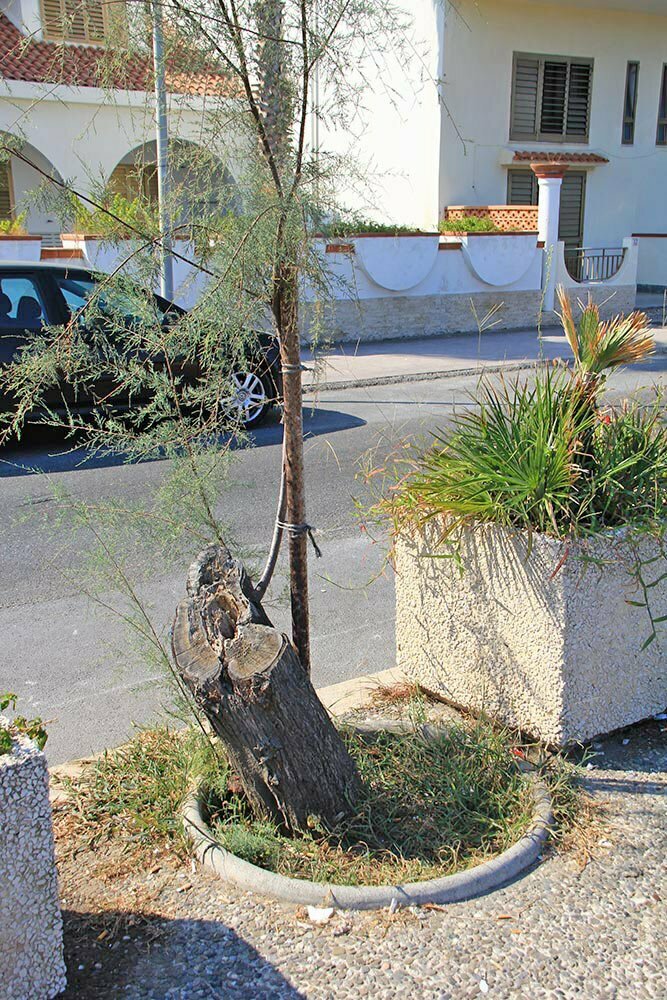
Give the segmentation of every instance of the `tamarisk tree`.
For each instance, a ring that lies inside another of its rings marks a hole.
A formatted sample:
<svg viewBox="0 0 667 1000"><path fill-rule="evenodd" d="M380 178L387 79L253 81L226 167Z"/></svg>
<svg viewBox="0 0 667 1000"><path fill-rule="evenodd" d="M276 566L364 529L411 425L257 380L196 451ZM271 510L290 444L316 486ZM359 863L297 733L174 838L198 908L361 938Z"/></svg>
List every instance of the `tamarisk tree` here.
<svg viewBox="0 0 667 1000"><path fill-rule="evenodd" d="M49 177L40 195L66 219L87 214L136 244L126 265L104 279L88 301L84 326L78 311L66 326L37 336L2 376L5 389L18 403L6 430L17 432L40 402L48 422L65 426L96 448L120 450L130 458L169 457L192 492L198 532L216 545L203 551L190 569L187 600L179 606L173 628L173 652L178 676L223 741L253 807L295 830L315 814L330 822L347 809L360 784L354 766L309 681L308 536L304 473L299 301L306 281L326 296L331 282L321 264L314 239L324 223L336 215L342 179L353 174L346 159L320 148L316 133L343 134L358 113L365 86L364 66L380 75L383 53L400 49L407 25L406 14L388 0L166 0L161 5L168 46L204 74L226 81L224 87L213 87L201 113L199 150L180 150L184 186L169 185L173 203L166 212L121 213L109 190L76 191ZM213 456L229 447L231 385L255 331L268 319L279 341L283 396L283 468L274 539L266 570L256 585L227 548L211 491ZM198 192L196 215L187 222L209 282L194 309L163 322L150 295L128 325L126 295L155 282L156 248L182 230L177 199ZM261 604L284 533L289 547L292 641L273 628ZM92 398L94 421L44 405L62 375L82 394ZM113 405L113 392L101 397L94 388L102 381L131 388L142 402L120 417ZM234 157L234 184L227 193L210 157L227 147ZM123 46L145 44L146 26L135 6L124 29ZM110 49L109 79L122 72L123 52ZM195 382L184 377L188 362L200 374ZM160 232L160 219L172 219L171 232Z"/></svg>

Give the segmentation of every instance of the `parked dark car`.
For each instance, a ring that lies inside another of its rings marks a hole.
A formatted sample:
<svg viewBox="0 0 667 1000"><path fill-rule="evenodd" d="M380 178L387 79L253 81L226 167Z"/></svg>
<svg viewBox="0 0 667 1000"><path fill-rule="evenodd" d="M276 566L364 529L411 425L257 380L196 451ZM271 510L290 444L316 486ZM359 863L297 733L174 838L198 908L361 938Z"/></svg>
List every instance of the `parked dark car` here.
<svg viewBox="0 0 667 1000"><path fill-rule="evenodd" d="M67 324L76 313L85 332L87 303L101 277L84 266L57 262L25 263L0 261L0 368L15 359L18 349L46 326ZM280 401L282 389L278 343L276 337L258 332L252 339L253 345L239 370L232 373L233 393L226 403L246 427L254 427L261 423L272 406ZM64 379L45 394L44 403L56 411L91 412L102 398L120 411L145 400L145 396L129 395L109 381L101 379L83 393ZM185 312L181 307L154 294L154 301L166 327ZM132 291L123 286L121 312L127 312L128 323L132 321ZM91 325L99 321L99 303L105 295L114 294L103 290L95 299L98 305L88 307ZM179 376L196 381L198 374L196 365L181 363ZM0 395L0 412L13 411L15 403L6 395ZM145 293L136 289L137 316L145 309ZM116 306L114 316L119 314Z"/></svg>

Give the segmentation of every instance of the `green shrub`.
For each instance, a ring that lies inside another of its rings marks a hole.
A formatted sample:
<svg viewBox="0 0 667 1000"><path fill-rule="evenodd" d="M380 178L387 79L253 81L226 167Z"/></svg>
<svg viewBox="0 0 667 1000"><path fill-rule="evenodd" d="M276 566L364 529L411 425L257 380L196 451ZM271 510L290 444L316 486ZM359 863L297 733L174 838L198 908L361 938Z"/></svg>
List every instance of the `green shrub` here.
<svg viewBox="0 0 667 1000"><path fill-rule="evenodd" d="M416 226L407 226L390 223L379 222L358 216L349 216L320 226L323 235L331 237L348 237L356 235L372 234L381 235L397 235L422 232Z"/></svg>
<svg viewBox="0 0 667 1000"><path fill-rule="evenodd" d="M470 215L455 219L443 219L440 223L439 229L441 233L446 234L480 233L487 232L496 232L500 231L494 222L487 216L478 216Z"/></svg>
<svg viewBox="0 0 667 1000"><path fill-rule="evenodd" d="M156 206L144 198L129 199L119 193L104 196L103 210L99 209L90 211L82 203L77 201L74 210L74 227L76 232L86 235L99 236L111 239L135 238L137 230L143 235L154 236L160 232Z"/></svg>
<svg viewBox="0 0 667 1000"><path fill-rule="evenodd" d="M47 734L41 718L28 719L23 716L16 716L9 721L9 726L4 725L0 726L0 756L12 753L14 739L21 735L35 742L39 749L43 749L47 740ZM0 713L9 708L14 710L18 699L16 694L7 692L8 693L0 693Z"/></svg>
<svg viewBox="0 0 667 1000"><path fill-rule="evenodd" d="M0 220L0 235L22 236L26 235L25 221L28 213L24 212L11 219L4 219Z"/></svg>
<svg viewBox="0 0 667 1000"><path fill-rule="evenodd" d="M464 524L485 522L541 532L560 538L628 525L660 533L667 517L667 431L659 398L650 406L635 405L602 412L598 403L607 370L645 357L654 350L645 315L638 313L601 322L598 307L588 302L576 323L566 296L561 292L562 319L576 360L573 371L550 368L539 373L531 384L525 380L483 384L475 408L457 414L446 435L436 435L433 447L408 458L408 472L382 498L375 512L391 520L395 531L437 518L445 519L445 536Z"/></svg>

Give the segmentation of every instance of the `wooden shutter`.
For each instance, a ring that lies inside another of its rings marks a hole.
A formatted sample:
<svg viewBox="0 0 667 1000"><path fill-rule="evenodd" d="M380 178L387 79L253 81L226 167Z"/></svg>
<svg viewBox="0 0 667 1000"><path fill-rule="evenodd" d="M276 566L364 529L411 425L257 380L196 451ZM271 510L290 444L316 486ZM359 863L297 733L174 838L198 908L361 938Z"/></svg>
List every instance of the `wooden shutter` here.
<svg viewBox="0 0 667 1000"><path fill-rule="evenodd" d="M512 169L508 171L508 195L507 199L509 205L536 205L538 201L537 180L535 175L532 170L518 169Z"/></svg>
<svg viewBox="0 0 667 1000"><path fill-rule="evenodd" d="M568 172L564 175L561 191L560 207L559 240L563 240L568 248L582 247L583 238L583 221L586 178L585 172Z"/></svg>
<svg viewBox="0 0 667 1000"><path fill-rule="evenodd" d="M60 0L42 0L42 12L44 31L47 37L54 38L63 38L64 26L63 7Z"/></svg>
<svg viewBox="0 0 667 1000"><path fill-rule="evenodd" d="M569 67L569 74L566 123L566 136L587 138L589 128L589 120L592 68L592 63L572 61Z"/></svg>
<svg viewBox="0 0 667 1000"><path fill-rule="evenodd" d="M540 61L537 57L521 56L514 57L511 118L510 139L530 138L535 139L537 135L537 114L540 68Z"/></svg>
<svg viewBox="0 0 667 1000"><path fill-rule="evenodd" d="M0 219L9 221L12 217L12 199L11 176L11 168L9 163L6 161L0 164Z"/></svg>
<svg viewBox="0 0 667 1000"><path fill-rule="evenodd" d="M102 42L105 37L105 16L103 0L42 0L42 12L45 35L49 38L60 39L82 42Z"/></svg>
<svg viewBox="0 0 667 1000"><path fill-rule="evenodd" d="M85 0L85 6L87 21L87 33L89 41L103 41L105 37L105 25L104 6L101 0Z"/></svg>

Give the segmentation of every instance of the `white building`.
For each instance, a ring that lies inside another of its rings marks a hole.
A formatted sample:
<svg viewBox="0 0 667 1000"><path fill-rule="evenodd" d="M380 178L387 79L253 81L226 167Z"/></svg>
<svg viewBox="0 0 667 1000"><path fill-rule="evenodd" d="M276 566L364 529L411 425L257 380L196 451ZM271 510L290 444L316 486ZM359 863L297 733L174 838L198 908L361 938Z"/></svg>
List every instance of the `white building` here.
<svg viewBox="0 0 667 1000"><path fill-rule="evenodd" d="M379 79L366 96L367 127L360 130L364 154L377 170L379 194L373 205L375 215L386 220L433 229L447 206L482 206L537 202L537 185L530 162L560 163L565 169L562 187L560 235L568 248L620 249L624 238L640 235L639 283L648 286L667 287L667 0L449 0L402 0L415 17L408 81L401 85L397 66L391 84L401 88L397 105L387 99L388 82Z"/></svg>
<svg viewBox="0 0 667 1000"><path fill-rule="evenodd" d="M117 37L109 20L125 8L99 0L83 0L75 5L68 0L0 0L0 143L9 136L23 140L20 155L35 165L34 169L18 156L0 165L0 218L10 218L27 209L27 232L44 236L45 245L59 243L60 221L36 204L30 193L44 181L43 172L70 183L74 189L87 194L105 185L130 196L140 192L156 194L154 102L150 54L122 54L111 64L105 55L108 34ZM169 128L175 144L201 147L202 155L217 153L228 162L224 149L217 150L205 131L203 111L208 94L225 95L229 82L218 74L168 65ZM211 198L212 183L204 194L187 185L187 177L179 177L176 165L173 178L176 184L182 181L196 207L198 197ZM219 183L230 179L225 167L220 166Z"/></svg>

